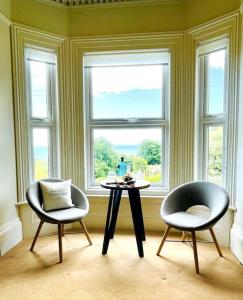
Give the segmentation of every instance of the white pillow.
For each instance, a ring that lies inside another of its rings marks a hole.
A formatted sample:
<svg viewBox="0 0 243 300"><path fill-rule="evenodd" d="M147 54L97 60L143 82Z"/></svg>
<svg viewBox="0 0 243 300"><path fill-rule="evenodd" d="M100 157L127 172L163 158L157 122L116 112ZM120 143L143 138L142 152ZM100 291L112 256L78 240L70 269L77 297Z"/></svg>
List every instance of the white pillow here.
<svg viewBox="0 0 243 300"><path fill-rule="evenodd" d="M66 180L68 181L56 182L52 182L40 181L40 186L42 191L43 199L43 207L45 211L58 210L58 209L69 208L73 206L71 196L71 180Z"/></svg>

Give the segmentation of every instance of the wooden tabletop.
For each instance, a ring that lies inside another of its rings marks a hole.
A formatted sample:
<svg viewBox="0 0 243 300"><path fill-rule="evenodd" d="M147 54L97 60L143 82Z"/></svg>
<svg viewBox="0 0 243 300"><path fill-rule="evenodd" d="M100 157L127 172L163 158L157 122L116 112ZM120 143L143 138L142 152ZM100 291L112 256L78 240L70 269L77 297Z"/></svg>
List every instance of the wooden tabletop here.
<svg viewBox="0 0 243 300"><path fill-rule="evenodd" d="M105 181L101 182L100 185L102 187L106 189L119 189L123 190L136 189L144 189L149 187L150 185L151 184L147 181L143 180L137 180L136 182L128 185L126 184L112 183L108 183Z"/></svg>

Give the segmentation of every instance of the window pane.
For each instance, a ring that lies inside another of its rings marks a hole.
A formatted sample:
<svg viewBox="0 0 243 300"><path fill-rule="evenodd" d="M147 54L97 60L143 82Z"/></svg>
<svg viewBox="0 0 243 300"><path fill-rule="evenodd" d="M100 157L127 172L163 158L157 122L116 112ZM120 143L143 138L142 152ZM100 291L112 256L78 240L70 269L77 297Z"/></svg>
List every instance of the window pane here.
<svg viewBox="0 0 243 300"><path fill-rule="evenodd" d="M223 184L223 174L222 170L223 164L223 135L224 131L223 126L209 126L211 127L206 127L207 143L207 177L206 179L216 183L219 184Z"/></svg>
<svg viewBox="0 0 243 300"><path fill-rule="evenodd" d="M34 128L32 133L33 135L33 144L34 164L34 178L35 180L49 177L49 130L46 128Z"/></svg>
<svg viewBox="0 0 243 300"><path fill-rule="evenodd" d="M107 177L108 171L114 171L119 176L123 176L125 173L130 172L136 177L143 177L147 180L154 183L161 183L164 179L164 174L162 174L162 160L163 162L162 153L162 128L154 128L150 129L93 129L94 147L95 177L95 181L99 182L103 180ZM117 168L123 156L126 165L119 168Z"/></svg>
<svg viewBox="0 0 243 300"><path fill-rule="evenodd" d="M91 89L92 93L92 119L111 119L144 118L162 118L162 79L163 81L162 71L163 65L147 66L140 65L142 66L126 66L106 67L92 68L91 71L92 85Z"/></svg>
<svg viewBox="0 0 243 300"><path fill-rule="evenodd" d="M208 87L208 101L207 114L219 114L224 112L224 96L225 74L225 50L222 50L209 54Z"/></svg>
<svg viewBox="0 0 243 300"><path fill-rule="evenodd" d="M48 116L48 96L47 75L48 66L47 64L42 62L30 61L30 65L31 87L31 94L32 104L31 102L32 107L31 116L35 118L47 118Z"/></svg>

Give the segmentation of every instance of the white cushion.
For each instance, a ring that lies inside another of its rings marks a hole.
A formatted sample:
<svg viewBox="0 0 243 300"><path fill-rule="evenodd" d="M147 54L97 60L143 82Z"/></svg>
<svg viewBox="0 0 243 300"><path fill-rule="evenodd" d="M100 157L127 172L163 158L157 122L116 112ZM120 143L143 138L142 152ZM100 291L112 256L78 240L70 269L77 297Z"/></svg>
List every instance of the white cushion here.
<svg viewBox="0 0 243 300"><path fill-rule="evenodd" d="M45 211L57 210L60 209L69 208L73 206L71 196L71 180L66 180L68 181L56 182L52 182L40 181L40 186L42 191L43 199L43 207Z"/></svg>

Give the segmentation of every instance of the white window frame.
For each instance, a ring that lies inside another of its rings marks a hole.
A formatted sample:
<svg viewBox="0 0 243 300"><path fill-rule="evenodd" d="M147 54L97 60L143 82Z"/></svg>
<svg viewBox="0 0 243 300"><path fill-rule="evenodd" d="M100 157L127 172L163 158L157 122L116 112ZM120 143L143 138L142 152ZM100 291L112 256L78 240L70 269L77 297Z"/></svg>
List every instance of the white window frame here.
<svg viewBox="0 0 243 300"><path fill-rule="evenodd" d="M160 54L163 53L167 55L167 63L159 63L168 66L168 68L164 68L164 79L162 89L164 92L162 102L162 118L151 118L111 119L92 119L92 97L90 92L91 88L90 71L90 67L85 66L85 58L84 61L84 86L84 117L85 145L84 149L85 159L85 189L87 193L91 192L101 194L105 191L100 188L99 184L95 183L94 170L95 165L94 160L93 133L94 129L106 129L119 128L124 129L128 128L133 129L148 128L160 128L162 131L162 137L161 141L162 145L162 151L161 155L162 159L161 164L161 170L164 175L164 183L152 184L149 190L143 191L143 193L156 194L157 191L161 195L161 191L168 192L169 186L169 145L170 141L169 136L169 114L170 98L169 94L170 70L170 55L168 49L161 49L157 50L150 50L106 52L97 53L97 57L101 54L111 55L114 53L128 54L133 52L137 53L139 58L144 52L147 56L151 52ZM150 65L160 64L152 61ZM85 55L93 55L93 53L85 53ZM133 65L141 65L137 63L132 64ZM144 65L149 65L148 63Z"/></svg>
<svg viewBox="0 0 243 300"><path fill-rule="evenodd" d="M27 105L28 145L29 167L29 183L33 182L35 179L34 156L33 133L33 129L37 128L48 129L48 141L49 151L48 155L49 159L48 164L48 177L59 177L60 172L59 165L60 160L59 147L59 136L57 120L58 113L57 96L57 81L56 74L57 70L56 55L53 51L44 50L35 49L37 48L25 47L25 63L26 81ZM47 86L48 90L47 107L47 118L32 117L32 102L31 79L30 62L33 61L42 62L46 64L48 68L47 73Z"/></svg>
<svg viewBox="0 0 243 300"><path fill-rule="evenodd" d="M196 86L196 128L197 128L195 136L195 179L200 180L207 180L208 165L208 161L207 159L208 155L207 151L208 147L207 140L207 128L211 127L222 126L223 128L223 147L222 152L223 156L222 167L222 184L225 188L227 185L227 176L228 170L227 165L228 149L227 145L228 127L228 104L229 76L229 51L228 38L224 37L207 43L198 47L196 59L197 59ZM208 99L208 93L207 78L209 69L208 66L208 54L221 50L225 50L225 63L224 86L224 109L223 113L215 114L211 114L207 113Z"/></svg>

